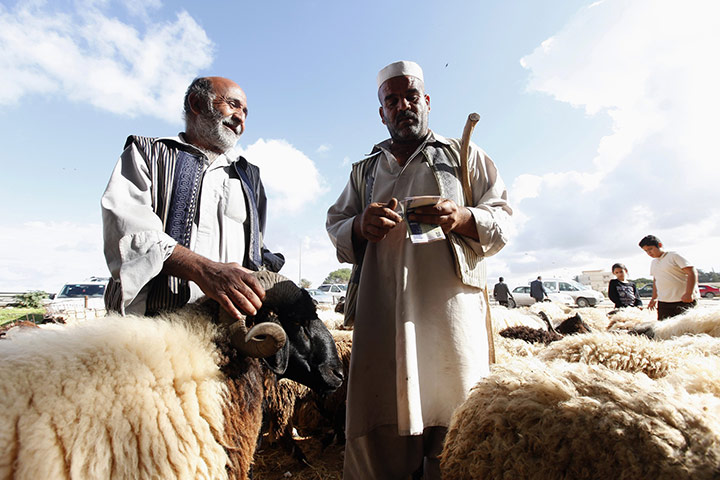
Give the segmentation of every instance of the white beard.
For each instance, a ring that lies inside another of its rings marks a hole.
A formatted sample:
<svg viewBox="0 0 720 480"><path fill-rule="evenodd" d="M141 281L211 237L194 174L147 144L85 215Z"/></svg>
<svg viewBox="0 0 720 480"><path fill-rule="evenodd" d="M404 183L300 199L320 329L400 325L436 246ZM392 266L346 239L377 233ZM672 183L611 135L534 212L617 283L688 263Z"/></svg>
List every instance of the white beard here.
<svg viewBox="0 0 720 480"><path fill-rule="evenodd" d="M209 115L200 114L194 117L194 120L187 125L188 129L192 131L194 137L202 139L207 143L224 153L233 148L238 140L242 131L238 133L235 129L231 130L225 126L232 126L231 116L226 117L218 116L216 111ZM236 129L241 128L237 125Z"/></svg>

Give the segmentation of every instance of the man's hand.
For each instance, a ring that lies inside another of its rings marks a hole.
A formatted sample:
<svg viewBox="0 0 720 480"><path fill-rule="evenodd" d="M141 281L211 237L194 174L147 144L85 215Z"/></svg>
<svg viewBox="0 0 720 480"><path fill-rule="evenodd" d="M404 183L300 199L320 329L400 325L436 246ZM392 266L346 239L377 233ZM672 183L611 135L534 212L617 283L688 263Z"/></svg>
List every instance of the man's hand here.
<svg viewBox="0 0 720 480"><path fill-rule="evenodd" d="M379 242L386 236L389 231L402 221L402 217L394 210L398 207L398 199L392 198L387 204L375 202L367 206L362 215L355 217L353 225L353 233L357 236L372 242Z"/></svg>
<svg viewBox="0 0 720 480"><path fill-rule="evenodd" d="M251 271L236 263L225 263L215 262L195 253L184 247L177 245L170 256L163 265L162 273L174 276L195 282L208 297L218 302L223 309L234 318L241 319L243 314L254 315L261 306L265 296L265 292L257 279L253 276Z"/></svg>
<svg viewBox="0 0 720 480"><path fill-rule="evenodd" d="M472 214L469 209L463 206L458 206L454 201L447 199L441 199L437 204L428 206L419 207L415 209L413 214L409 215L409 220L416 221L422 223L438 225L441 227L444 233L453 232L478 240L477 229Z"/></svg>
<svg viewBox="0 0 720 480"><path fill-rule="evenodd" d="M654 310L656 307L657 303L657 299L655 298L651 298L651 300L650 300L647 308L650 310Z"/></svg>
<svg viewBox="0 0 720 480"><path fill-rule="evenodd" d="M253 276L251 271L236 263L223 263L214 262L204 267L202 274L194 281L208 297L218 302L223 309L236 319L242 319L242 313L254 315L261 306L265 296L265 292L257 279Z"/></svg>

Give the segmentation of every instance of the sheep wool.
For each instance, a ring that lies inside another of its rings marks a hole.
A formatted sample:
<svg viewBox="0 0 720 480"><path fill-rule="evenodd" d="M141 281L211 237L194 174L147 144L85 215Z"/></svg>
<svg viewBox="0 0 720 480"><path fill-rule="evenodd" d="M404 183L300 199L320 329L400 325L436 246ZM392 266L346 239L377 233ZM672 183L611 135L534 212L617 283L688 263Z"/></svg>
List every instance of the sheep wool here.
<svg viewBox="0 0 720 480"><path fill-rule="evenodd" d="M219 367L217 346L212 342L217 332L206 322L154 320L146 318L112 316L53 329L30 329L18 332L0 342L0 409L0 479L34 480L39 479L227 479L228 455L215 436L222 438L224 400L227 393Z"/></svg>
<svg viewBox="0 0 720 480"><path fill-rule="evenodd" d="M649 478L661 480L696 479L717 479L720 475L720 422L717 414L720 401L711 395L689 393L679 386L660 380L653 380L643 374L612 370L604 366L558 361L547 363L531 358L496 367L491 375L477 384L466 401L454 413L441 458L442 477L447 480L463 480L475 478L559 480L564 479L629 479Z"/></svg>

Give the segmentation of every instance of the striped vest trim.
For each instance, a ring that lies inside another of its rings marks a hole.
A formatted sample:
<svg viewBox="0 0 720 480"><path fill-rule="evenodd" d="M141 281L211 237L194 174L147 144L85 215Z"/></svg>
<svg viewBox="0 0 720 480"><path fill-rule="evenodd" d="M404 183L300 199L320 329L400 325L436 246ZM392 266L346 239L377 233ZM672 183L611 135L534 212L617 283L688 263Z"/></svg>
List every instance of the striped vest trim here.
<svg viewBox="0 0 720 480"><path fill-rule="evenodd" d="M150 174L152 206L154 212L161 218L164 231L181 245L189 248L192 226L197 208L201 181L204 164L198 153L184 150L185 145L168 139L160 139L137 136L129 136L125 144L125 149L134 143L146 163ZM161 274L152 280L147 300L146 314L153 315L163 310L170 310L178 308L186 304L190 297L190 289L187 281L173 276ZM106 307L110 310L121 311L122 301L122 288L118 281L111 279L108 285L108 293L106 297Z"/></svg>

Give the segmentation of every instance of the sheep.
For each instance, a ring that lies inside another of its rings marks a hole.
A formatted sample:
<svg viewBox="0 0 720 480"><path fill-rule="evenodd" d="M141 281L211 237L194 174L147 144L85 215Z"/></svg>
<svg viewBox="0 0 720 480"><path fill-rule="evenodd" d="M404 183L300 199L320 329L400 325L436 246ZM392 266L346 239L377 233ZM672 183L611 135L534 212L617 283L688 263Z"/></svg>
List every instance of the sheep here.
<svg viewBox="0 0 720 480"><path fill-rule="evenodd" d="M578 312L574 316L563 320L556 329L544 311L539 311L538 316L546 323L547 330L528 327L524 325L520 325L506 328L499 333L502 337L520 339L532 343L541 343L548 344L562 339L564 335L579 333L589 333L591 330L583 320Z"/></svg>
<svg viewBox="0 0 720 480"><path fill-rule="evenodd" d="M283 379L274 383L266 391L265 416L269 442L278 442L286 452L302 464L309 465L308 459L293 438L293 428L305 434L316 433L327 425L333 432L322 441L325 447L335 438L339 444L345 444L344 430L346 407L347 384L346 380L336 391L325 395L314 392L292 380ZM349 369L352 339L349 331L331 330L335 343L345 371Z"/></svg>
<svg viewBox="0 0 720 480"><path fill-rule="evenodd" d="M454 480L473 478L580 479L629 479L646 478L669 479L707 479L720 477L720 398L709 393L713 382L694 382L695 389L683 387L693 383L681 379L688 376L688 370L673 377L654 380L643 374L614 370L602 365L590 365L560 361L543 362L536 358L527 358L494 367L493 372L474 387L468 399L454 412L441 457L443 479ZM702 365L709 358L697 356L690 362L705 372L712 372L717 362Z"/></svg>
<svg viewBox="0 0 720 480"><path fill-rule="evenodd" d="M493 366L491 376L478 383L466 403L455 410L442 458L443 478L651 478L720 478L720 339L704 335L686 335L663 341L617 332L593 332L585 335L570 335L547 346L537 348L527 357L504 358L502 363Z"/></svg>
<svg viewBox="0 0 720 480"><path fill-rule="evenodd" d="M310 295L280 275L263 272L256 274L266 290L265 303L256 316L246 318L247 326L257 323L247 334L242 352L229 346L242 347L244 325L212 325L207 308L189 308L155 318L111 316L60 328L22 331L2 341L0 349L0 409L0 478L93 478L138 479L161 478L198 479L248 478L262 420L263 370L267 369L321 391L333 391L343 380L342 368L332 337L317 317ZM270 342L281 349L261 361L247 355L255 351L266 351L262 339L269 335ZM286 341L276 336L278 324Z"/></svg>
<svg viewBox="0 0 720 480"><path fill-rule="evenodd" d="M633 331L647 336L651 338L662 339L667 339L689 333L700 334L707 334L714 337L720 337L720 307L713 307L709 308L696 308L687 310L683 314L661 321L653 321L645 323L641 323L633 327Z"/></svg>

